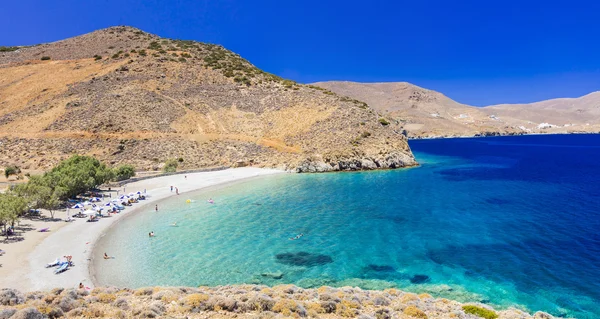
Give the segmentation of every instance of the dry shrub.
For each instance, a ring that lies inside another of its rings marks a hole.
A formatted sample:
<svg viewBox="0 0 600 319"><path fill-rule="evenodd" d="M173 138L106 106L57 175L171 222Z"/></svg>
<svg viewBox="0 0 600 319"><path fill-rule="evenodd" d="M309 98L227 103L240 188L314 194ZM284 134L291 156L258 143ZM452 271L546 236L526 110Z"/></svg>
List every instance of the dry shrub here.
<svg viewBox="0 0 600 319"><path fill-rule="evenodd" d="M115 301L117 297L116 296L115 294L104 293L100 293L98 296L99 301L103 303L111 303Z"/></svg>
<svg viewBox="0 0 600 319"><path fill-rule="evenodd" d="M275 302L270 296L263 294L256 294L250 298L248 302L253 310L261 311L270 311L273 309Z"/></svg>
<svg viewBox="0 0 600 319"><path fill-rule="evenodd" d="M280 299L280 300L276 302L273 306L273 311L276 312L283 314L285 316L290 316L297 311L297 304L294 300L286 299Z"/></svg>
<svg viewBox="0 0 600 319"><path fill-rule="evenodd" d="M408 302L420 300L418 296L416 294L412 293L406 293L400 297L400 298L401 303L408 303Z"/></svg>
<svg viewBox="0 0 600 319"><path fill-rule="evenodd" d="M153 294L153 288L139 288L141 289L137 289L134 293L135 296L148 296Z"/></svg>
<svg viewBox="0 0 600 319"><path fill-rule="evenodd" d="M101 318L105 316L105 313L101 306L96 304L93 304L83 309L81 314L83 317L92 318Z"/></svg>
<svg viewBox="0 0 600 319"><path fill-rule="evenodd" d="M433 298L430 294L426 293L421 293L423 294L419 294L418 297L423 300L424 299L431 299Z"/></svg>
<svg viewBox="0 0 600 319"><path fill-rule="evenodd" d="M388 288L390 289L385 289L384 292L389 294L393 296L397 296L401 293L400 292L398 289L392 288Z"/></svg>
<svg viewBox="0 0 600 319"><path fill-rule="evenodd" d="M209 296L205 294L195 293L197 294L191 294L185 297L184 299L184 303L188 306L192 307L193 308L197 308L201 306L203 302L206 302L209 298Z"/></svg>
<svg viewBox="0 0 600 319"><path fill-rule="evenodd" d="M426 319L428 318L426 314L421 310L415 306L413 305L409 305L411 306L407 306L403 311L403 313L407 315L412 317Z"/></svg>
<svg viewBox="0 0 600 319"><path fill-rule="evenodd" d="M318 317L319 314L321 314L325 313L325 310L320 303L314 302L309 302L305 304L306 310L307 310L309 315L313 317Z"/></svg>

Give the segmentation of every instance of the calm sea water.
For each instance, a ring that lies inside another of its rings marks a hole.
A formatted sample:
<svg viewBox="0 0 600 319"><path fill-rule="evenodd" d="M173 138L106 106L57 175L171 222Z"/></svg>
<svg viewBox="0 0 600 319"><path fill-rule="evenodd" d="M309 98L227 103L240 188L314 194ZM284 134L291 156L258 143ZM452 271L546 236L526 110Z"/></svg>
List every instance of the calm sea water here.
<svg viewBox="0 0 600 319"><path fill-rule="evenodd" d="M413 169L356 173L306 174L284 174L241 183L221 189L189 194L166 200L157 214L151 208L120 223L99 243L100 251L106 250L117 259L105 263L103 259L95 269L100 283L122 286L187 285L193 286L250 283L273 285L287 282L306 287L353 285L368 289L393 287L466 301L478 301L501 307L515 306L530 311L543 310L558 316L575 316L579 318L599 318L600 312L600 135L570 135L566 136L538 136L412 141L411 146L422 166ZM148 238L148 231L156 232L156 238ZM296 240L288 239L299 234L304 235ZM215 204L205 202L211 196ZM175 221L179 227L168 226Z"/></svg>

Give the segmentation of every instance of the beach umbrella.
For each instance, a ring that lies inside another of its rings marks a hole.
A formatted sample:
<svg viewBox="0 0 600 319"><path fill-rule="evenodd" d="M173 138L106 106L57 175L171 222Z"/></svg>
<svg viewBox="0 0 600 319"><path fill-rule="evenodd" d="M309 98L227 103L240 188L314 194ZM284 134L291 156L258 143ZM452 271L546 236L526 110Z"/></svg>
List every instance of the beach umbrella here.
<svg viewBox="0 0 600 319"><path fill-rule="evenodd" d="M90 199L90 202L100 202L101 200L101 199L97 197L94 197Z"/></svg>
<svg viewBox="0 0 600 319"><path fill-rule="evenodd" d="M129 199L129 196L123 195L122 194L119 198L120 200Z"/></svg>
<svg viewBox="0 0 600 319"><path fill-rule="evenodd" d="M75 205L70 208L77 209L84 208L84 205L83 205L79 203Z"/></svg>
<svg viewBox="0 0 600 319"><path fill-rule="evenodd" d="M136 194L141 195L142 194L139 190Z"/></svg>
<svg viewBox="0 0 600 319"><path fill-rule="evenodd" d="M86 201L82 204L85 206L92 204L88 201Z"/></svg>
<svg viewBox="0 0 600 319"><path fill-rule="evenodd" d="M110 202L108 202L103 205L107 207L108 207L112 206L112 203Z"/></svg>

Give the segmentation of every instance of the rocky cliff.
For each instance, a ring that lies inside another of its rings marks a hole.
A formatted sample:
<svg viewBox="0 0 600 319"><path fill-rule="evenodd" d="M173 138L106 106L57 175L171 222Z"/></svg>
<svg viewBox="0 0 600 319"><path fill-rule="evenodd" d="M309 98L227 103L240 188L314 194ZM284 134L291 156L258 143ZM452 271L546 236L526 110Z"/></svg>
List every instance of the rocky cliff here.
<svg viewBox="0 0 600 319"><path fill-rule="evenodd" d="M417 164L396 122L388 121L377 111L360 102L317 87L301 85L262 71L238 55L218 45L162 38L131 27L112 27L61 41L28 47L10 47L0 52L0 166L15 164L25 169L48 168L74 153L93 155L112 164L129 163L143 170L157 170L169 158L179 158L183 168L249 165L280 168L304 172L404 167Z"/></svg>

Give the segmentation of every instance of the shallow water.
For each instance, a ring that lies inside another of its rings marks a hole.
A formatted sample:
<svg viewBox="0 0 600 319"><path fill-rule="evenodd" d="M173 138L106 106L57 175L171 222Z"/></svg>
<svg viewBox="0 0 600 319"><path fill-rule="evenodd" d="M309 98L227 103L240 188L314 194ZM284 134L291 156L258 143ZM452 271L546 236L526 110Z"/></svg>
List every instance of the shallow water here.
<svg viewBox="0 0 600 319"><path fill-rule="evenodd" d="M461 301L479 301L501 307L516 306L529 311L543 310L559 316L600 318L600 217L598 200L600 196L600 135L569 135L411 141L411 146L422 166L413 169L356 173L308 174L289 174L270 176L220 189L171 198L159 204L161 210L156 214L152 208L122 221L100 241L97 254L105 250L117 258L109 261L99 260L95 270L99 283L130 287L165 285L218 285L242 283L274 284L291 283L304 287L353 285L369 289L396 287L413 292L427 292ZM156 238L147 238L150 231L156 232ZM303 234L297 241L288 238ZM205 202L211 196L215 204ZM168 226L175 221L179 227Z"/></svg>

